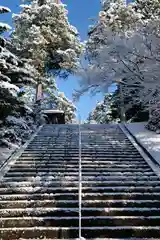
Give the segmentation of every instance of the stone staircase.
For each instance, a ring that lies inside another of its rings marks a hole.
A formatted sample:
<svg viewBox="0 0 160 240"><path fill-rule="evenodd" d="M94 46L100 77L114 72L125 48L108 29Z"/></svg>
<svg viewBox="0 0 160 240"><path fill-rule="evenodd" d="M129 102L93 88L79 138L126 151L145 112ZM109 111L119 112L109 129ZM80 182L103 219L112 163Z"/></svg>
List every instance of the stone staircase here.
<svg viewBox="0 0 160 240"><path fill-rule="evenodd" d="M82 222L82 236L87 239L160 239L160 179L143 158L117 125L82 125ZM79 207L78 203L79 145L79 134L77 125L45 125L17 160L10 163L10 168L5 174L1 182L0 189L0 240L25 239L78 239L78 217Z"/></svg>

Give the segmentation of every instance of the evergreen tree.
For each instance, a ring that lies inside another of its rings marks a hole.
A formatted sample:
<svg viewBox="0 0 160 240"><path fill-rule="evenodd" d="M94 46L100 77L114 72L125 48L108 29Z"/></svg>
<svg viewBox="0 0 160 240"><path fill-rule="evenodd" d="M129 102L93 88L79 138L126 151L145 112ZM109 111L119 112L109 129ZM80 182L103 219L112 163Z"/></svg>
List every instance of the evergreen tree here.
<svg viewBox="0 0 160 240"><path fill-rule="evenodd" d="M54 109L55 110L60 110L64 111L65 115L65 122L68 123L73 123L71 122L75 121L76 113L75 115L76 109L76 108L73 103L73 102L66 98L65 94L59 91L58 87L57 89L56 81L52 74L48 74L44 77L46 77L46 82L48 82L48 84L43 86L43 97L41 101L41 105L39 111L40 111L38 116L41 118L43 118L42 116L43 110L49 109L50 110ZM32 108L34 108L34 111L38 111L35 108L35 101L36 89L32 87L25 87L24 91L24 95L22 97L23 101L29 106ZM40 119L40 123L42 120L43 119Z"/></svg>
<svg viewBox="0 0 160 240"><path fill-rule="evenodd" d="M12 40L14 47L14 52L25 59L30 64L34 67L37 81L43 83L44 99L42 102L42 108L47 107L51 109L61 109L65 110L66 120L68 122L73 118L74 114L70 113L75 111L75 108L72 102L68 100L64 95L63 98L56 88L55 81L52 81L54 77L59 76L65 78L72 73L78 68L80 53L81 55L82 47L76 28L71 25L68 21L67 14L67 10L65 9L65 5L52 0L40 0L30 1L23 1L26 5L21 5L22 11L18 14L14 16L15 30L12 35ZM24 97L26 99L28 94L30 98L33 106L33 99L32 95L36 92L35 89L28 89ZM40 111L39 107L36 111Z"/></svg>
<svg viewBox="0 0 160 240"><path fill-rule="evenodd" d="M77 69L78 63L78 59L81 53L82 46L80 42L76 28L69 24L67 16L67 11L64 4L58 4L52 0L42 0L44 1L35 0L28 4L22 5L22 11L18 14L14 16L15 30L13 34L13 41L17 49L22 57L29 59L32 64L39 73L39 80L47 71L51 70L55 73L65 78L69 74Z"/></svg>
<svg viewBox="0 0 160 240"><path fill-rule="evenodd" d="M148 108L144 107L142 102L139 102L139 97L137 97L137 103L134 103L136 102L132 100L136 98L135 94L136 95L137 94L135 90L130 90L130 91L129 95L124 93L123 99L123 103L121 102L120 93L119 86L115 91L114 93L106 94L102 102L98 103L91 113L89 115L88 122L90 122L93 120L100 124L109 123L116 123L121 121L121 106L123 106L125 114L126 120L128 122L140 122L147 121L149 117L149 113Z"/></svg>
<svg viewBox="0 0 160 240"><path fill-rule="evenodd" d="M160 17L160 1L158 0L144 0L146 1L140 0L135 0L133 4L134 8L136 12L140 12L142 16L142 18L144 21L148 21L148 19L152 19L152 20L156 17Z"/></svg>
<svg viewBox="0 0 160 240"><path fill-rule="evenodd" d="M60 110L64 111L65 115L65 122L67 123L71 123L75 120L76 114L75 115L76 109L76 108L72 101L70 101L62 91L61 93L57 87L56 82L53 77L54 76L50 76L50 80L48 80L50 83L48 87L47 85L44 89L44 98L42 102L42 109L53 109Z"/></svg>
<svg viewBox="0 0 160 240"><path fill-rule="evenodd" d="M114 94L106 94L103 100L104 101L99 102L89 115L88 120L87 118L88 123L92 123L94 120L97 123L102 124L111 123L111 122L115 123L116 122L120 122L120 114L117 107L116 103L117 102L113 100L114 98Z"/></svg>
<svg viewBox="0 0 160 240"><path fill-rule="evenodd" d="M21 95L21 88L26 85L35 83L34 79L34 75L29 65L22 60L10 51L11 47L11 43L3 37L3 33L11 29L7 24L0 23L0 29L1 34L0 41L0 145L5 145L10 146L10 142L19 143L21 144L23 140L22 140L24 136L29 135L32 131L32 127L33 123L31 115L32 115L32 111L24 103L19 96ZM4 7L0 7L0 13L6 13L10 11L9 9Z"/></svg>

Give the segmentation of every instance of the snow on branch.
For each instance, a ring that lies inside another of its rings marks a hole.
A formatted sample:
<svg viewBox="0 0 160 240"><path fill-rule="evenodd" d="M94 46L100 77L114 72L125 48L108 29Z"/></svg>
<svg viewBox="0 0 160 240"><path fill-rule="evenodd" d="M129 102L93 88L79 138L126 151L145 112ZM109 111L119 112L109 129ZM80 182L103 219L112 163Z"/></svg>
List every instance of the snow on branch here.
<svg viewBox="0 0 160 240"><path fill-rule="evenodd" d="M11 30L11 26L7 25L9 24L3 23L1 21L0 26L0 34L1 34L6 31L10 31Z"/></svg>
<svg viewBox="0 0 160 240"><path fill-rule="evenodd" d="M11 11L8 7L0 6L0 14L7 13L11 12Z"/></svg>

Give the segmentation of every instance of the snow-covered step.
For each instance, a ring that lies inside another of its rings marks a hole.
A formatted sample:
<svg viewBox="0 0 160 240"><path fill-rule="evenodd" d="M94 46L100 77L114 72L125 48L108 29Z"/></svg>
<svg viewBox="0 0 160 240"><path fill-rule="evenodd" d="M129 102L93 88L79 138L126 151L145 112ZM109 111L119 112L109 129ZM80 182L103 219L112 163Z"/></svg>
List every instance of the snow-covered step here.
<svg viewBox="0 0 160 240"><path fill-rule="evenodd" d="M105 144L101 143L101 144L96 145L98 144L88 145L87 146L82 143L83 148L82 151L89 150L96 151L94 150L103 151L103 149L106 153L108 150L112 150L114 149L115 151L120 150L120 152L127 147L126 152L130 151L131 150L135 152L137 152L136 151L132 144L122 143L118 145L115 148L114 144ZM57 151L61 151L60 150L64 151L65 149L66 144L60 145L58 147L57 143L53 143L49 144L47 143L42 145L42 143L38 142L36 143L32 142L31 145L26 148L26 151L29 151L33 149L35 151L37 151L37 149L41 149L39 150L44 151L44 147L48 149L50 152L53 148ZM74 151L78 151L78 143L77 146L75 146L71 145L68 149Z"/></svg>
<svg viewBox="0 0 160 240"><path fill-rule="evenodd" d="M41 180L42 181L57 181L62 180L66 182L67 181L78 181L79 177L77 176L66 176L64 177L55 175L53 176L40 176L30 177L26 176L10 177L4 177L2 180L2 182L29 182L27 181L33 182ZM127 176L127 177L122 175L122 176L115 177L117 176L83 176L83 181L102 181L100 182L108 181L106 182L113 181L159 181L159 177L154 175L155 176L142 176L138 177L134 176Z"/></svg>
<svg viewBox="0 0 160 240"><path fill-rule="evenodd" d="M7 228L16 227L20 228L36 226L38 227L42 226L42 227L46 226L51 227L53 226L58 227L56 226L63 227L78 227L79 220L78 216L62 217L47 217L43 216L45 217L25 217L1 218L0 221L0 228ZM142 216L97 216L93 218L92 216L88 216L84 217L83 215L82 220L82 225L83 227L90 226L100 227L101 226L121 226L122 224L125 226L139 226L140 223L143 226L157 226L157 225L160 220L160 216L146 216L148 217Z"/></svg>
<svg viewBox="0 0 160 240"><path fill-rule="evenodd" d="M64 162L49 163L41 162L38 164L33 162L29 164L24 163L20 164L18 163L13 166L16 168L28 168L29 165L32 168L48 168L48 167L52 169L53 168L58 167L56 168L67 166L68 168L77 167L78 163L74 162L75 163L67 162L62 163ZM83 162L81 166L82 166L82 168L90 167L90 168L94 167L98 168L99 167L104 168L102 167L109 168L114 167L114 163L100 162L102 163L94 163L94 161L92 162ZM123 164L121 163L116 165L116 168L136 168L150 169L147 164Z"/></svg>
<svg viewBox="0 0 160 240"><path fill-rule="evenodd" d="M62 181L55 180L57 181L46 179L46 181L43 181L39 178L38 178L34 180L36 181L28 181L14 182L15 181L9 182L2 182L0 187L4 188L13 187L39 187L37 186L44 187L58 187L62 186L71 187L76 186L78 185L78 181L66 181L68 180ZM150 186L154 187L155 186L159 186L160 188L160 181L127 181L127 179L122 181L121 180L113 181L102 181L82 181L82 183L83 187L102 186L100 187L111 186L138 186L136 187L141 186L147 187L145 186Z"/></svg>
<svg viewBox="0 0 160 240"><path fill-rule="evenodd" d="M13 177L17 176L15 177L24 176L36 177L39 176L37 177L45 176L46 178L50 176L56 176L61 175L62 177L65 176L71 176L71 174L69 173L66 172L68 171L51 172L47 171L49 172L45 171L47 172L37 172L39 171L33 172L21 172L23 171L19 172L18 171L16 172L7 172L5 176L9 177ZM77 176L78 174L78 169L77 172L72 172L73 177L74 176ZM153 173L149 173L146 175L154 176L154 174ZM132 175L134 173L128 173ZM142 174L140 171L139 174Z"/></svg>
<svg viewBox="0 0 160 240"><path fill-rule="evenodd" d="M110 193L106 192L102 193L86 192L88 193L82 193L83 200L92 200L90 199L99 200L99 199L106 200L113 200L117 199L118 200L120 199L125 201L126 200L134 199L135 200L156 200L154 199L160 200L160 193L144 193L134 192L128 193L124 192L116 193ZM67 192L67 189L66 192L62 193L18 193L6 194L0 195L0 200L14 201L15 200L49 200L47 199L54 200L65 200L63 199L70 200L77 200L78 198L78 191L77 193L71 192Z"/></svg>
<svg viewBox="0 0 160 240"><path fill-rule="evenodd" d="M37 216L41 217L49 215L54 216L78 216L79 210L77 205L77 208L71 207L73 208L61 207L50 207L52 208L46 207L41 207L33 208L35 207L23 208L8 208L0 209L0 216L3 217L12 217L33 216ZM104 208L92 207L83 207L82 210L82 216L93 216L91 217L100 216L148 216L150 215L155 216L159 216L160 208L152 207L147 208L145 207L142 208L138 207L113 208L109 207Z"/></svg>
<svg viewBox="0 0 160 240"><path fill-rule="evenodd" d="M63 159L57 160L50 159L48 160L42 159L44 160L36 159L38 160L31 159L29 160L20 160L15 163L15 166L22 166L20 167L27 165L41 165L45 164L49 165L48 164L52 165L63 164L67 163L68 164L78 164L78 160L72 160L74 159L67 160ZM101 160L97 160L95 159L93 160L83 160L82 162L82 166L84 165L88 165L92 164L95 165L100 164L98 165L104 164L108 165L113 164L133 166L148 166L145 162L141 161L129 161L129 164L128 161L120 160L122 161L114 160L115 161L105 159Z"/></svg>
<svg viewBox="0 0 160 240"><path fill-rule="evenodd" d="M117 149L111 148L103 150L105 149L98 150L100 149L96 149L92 148L94 149L86 148L88 149L83 149L82 152L83 155L89 155L90 153L95 154L101 154L99 155L103 154L105 155L116 154L118 155L122 153L123 155L131 154L129 153L134 154L137 156L139 155L135 149L130 149L129 151L129 149L125 151L125 154L124 153L123 149L121 148ZM37 150L37 148L35 149L29 149L27 152L26 150L22 156L26 156L24 155L29 154L32 152L35 154L37 151L37 153L41 153L42 149L42 147L38 152ZM63 155L61 154L65 153L65 150L59 149L60 150L55 149L53 153L53 155L57 155L58 154ZM68 152L71 154L77 154L78 150L68 149ZM44 149L47 148L48 152L49 153L54 150L50 149L46 146L45 148L44 146Z"/></svg>
<svg viewBox="0 0 160 240"><path fill-rule="evenodd" d="M127 142L123 142L117 141L117 142L110 144L111 143L106 144L100 143L96 143L96 142L91 145L86 143L85 145L82 141L82 145L83 147L82 151L90 151L88 150L95 151L103 151L103 148L107 153L107 150L116 150L114 151L120 150L120 152L121 152L126 149L126 152L131 151L132 151L136 152L134 146L131 144L127 144ZM39 142L38 141L34 148L30 149L29 147L25 149L25 153L22 154L29 153L33 150L33 152L38 152L39 149L39 153L45 153L45 149L44 148L45 146L50 153L53 149L53 147L55 151L59 151L61 150L64 152L66 150L66 146L67 146L67 150L76 151L74 152L78 151L79 148L78 141L76 145L74 145L71 143L70 145L59 143L54 143L48 144L50 143L43 144ZM34 143L33 141L31 144L32 148ZM106 141L108 141L107 139ZM40 147L41 145L41 149Z"/></svg>
<svg viewBox="0 0 160 240"><path fill-rule="evenodd" d="M59 238L61 239L65 239L69 237L72 238L78 238L78 227L69 227L71 228L65 227L29 227L27 228L0 228L2 239L8 240L13 239L24 239L22 238L29 239L47 239L45 238L55 239ZM96 227L98 228L92 227L82 227L82 235L86 238L93 238L93 234L95 238L96 238L100 236L101 238L105 239L106 236L110 238L121 238L133 236L138 238L141 237L145 238L149 236L154 238L159 237L160 231L160 230L159 226L145 226L141 227L137 226L122 226L120 227Z"/></svg>
<svg viewBox="0 0 160 240"><path fill-rule="evenodd" d="M52 199L48 200L18 200L14 199L16 200L9 200L11 201L4 200L0 201L0 209L6 208L27 208L31 206L35 208L40 207L50 207L48 208L55 207L62 207L60 206L72 208L73 207L78 207L78 200L50 200ZM159 207L160 205L160 200L121 200L98 200L92 199L94 200L82 200L82 207L125 207L139 207L143 208L154 207Z"/></svg>
<svg viewBox="0 0 160 240"><path fill-rule="evenodd" d="M109 192L113 193L118 192L140 192L142 193L147 192L152 193L156 192L160 192L160 186L118 186L97 186L85 187L87 186L83 187L83 191L84 193L89 192L96 192L94 193L100 192L98 193L106 192L110 193ZM78 190L78 186L76 187L66 187L66 190L63 186L59 187L42 186L34 187L18 187L14 186L16 187L10 187L6 188L0 187L0 194L4 194L21 193L48 193L59 192L63 193L67 191L70 192L76 193Z"/></svg>
<svg viewBox="0 0 160 240"><path fill-rule="evenodd" d="M124 153L118 153L117 151L117 153L113 151L109 153L104 154L106 153L103 152L99 153L96 154L96 152L92 153L92 151L88 153L83 153L83 157L86 157L91 158L92 154L93 156L97 156L101 158L101 157L116 158L114 157L121 158L126 158L130 157L128 158L134 158L132 159L139 157L141 156L137 153L136 154L131 152L132 153L127 153L129 154L122 152ZM70 153L69 151L66 153L61 152L59 153L54 153L53 151L49 153L49 151L46 152L48 152L47 155L44 155L43 151L41 154L39 151L35 152L31 152L31 151L28 153L26 153L21 156L24 157L34 157L36 155L40 157L42 156L46 157L48 156L49 158L51 154L53 159L53 157L67 157L69 157L68 158L73 155L74 157L73 153ZM78 152L76 154L78 157ZM68 156L67 155L68 153Z"/></svg>
<svg viewBox="0 0 160 240"><path fill-rule="evenodd" d="M160 239L160 179L141 156L117 125L81 125L82 133L82 236L88 239L95 239L100 237L102 239L139 239L156 238ZM78 239L78 163L79 159L78 144L78 125L46 125L42 129L37 137L32 141L28 147L15 163L10 164L10 169L5 175L0 186L0 233L2 232L2 240L19 239L71 239Z"/></svg>
<svg viewBox="0 0 160 240"><path fill-rule="evenodd" d="M88 238L91 240L160 240L157 238ZM65 238L65 240L80 240L77 238L71 238L69 239ZM48 238L45 238L45 240L53 240L53 237L52 239ZM62 239L56 238L54 239L56 240L60 240ZM82 240L86 240L83 236L82 239ZM22 240L26 240L26 238L21 239L23 238L20 239ZM33 238L31 239L33 240Z"/></svg>
<svg viewBox="0 0 160 240"><path fill-rule="evenodd" d="M77 168L77 172L72 172L72 174L68 173L66 172L68 171L50 172L49 170L45 172L37 172L39 171L33 172L21 172L7 172L5 176L10 177L28 176L33 177L37 177L46 176L46 178L50 176L56 176L60 175L61 177L70 176L77 176L78 174L78 170ZM103 171L96 171L91 172L92 171L88 172L82 172L82 175L85 176L107 176L105 177L114 176L126 176L126 177L130 176L134 176L138 177L143 176L149 176L147 177L155 176L155 175L152 171L148 172L137 172L139 171L133 172L134 171L130 172L129 171L125 172L113 172L107 171L109 172Z"/></svg>
<svg viewBox="0 0 160 240"><path fill-rule="evenodd" d="M100 157L90 156L86 158L87 157L83 157L82 161L88 160L86 161L90 162L99 160L102 161L111 162L111 161L115 163L116 164L118 162L129 162L137 164L135 163L139 162L140 163L144 163L144 160L142 158L138 157L134 159L128 155L128 157L127 158L119 157L111 157L111 158L107 156L108 157ZM51 156L49 157L31 157L19 158L19 160L17 160L17 164L19 162L33 162L38 163L40 160L48 162L54 162L59 161L57 162L64 161L73 161L78 162L78 155L77 157L73 156L69 156L55 157L55 158Z"/></svg>
<svg viewBox="0 0 160 240"><path fill-rule="evenodd" d="M111 166L109 167L105 165L106 166L100 166L102 165L96 166L88 165L90 166L83 166L83 172L91 172L95 171L116 172L120 171L123 172L152 172L152 170L147 166L148 167L143 167L141 168L137 166L138 167L134 169L134 168L128 166L125 168L122 167L122 170L120 166ZM20 170L22 170L25 172L37 172L38 169L38 172L44 172L49 170L55 172L59 171L63 172L68 170L69 171L74 172L78 170L74 168L78 166L65 164L63 165L55 166L52 168L48 166L47 165L43 167L39 166L32 166L24 167L21 169L17 168L16 166L12 166L9 171L10 173L12 172L16 172Z"/></svg>
<svg viewBox="0 0 160 240"><path fill-rule="evenodd" d="M79 167L75 168L77 166L72 165L68 166L66 163L63 167L63 165L52 168L46 165L45 167L29 167L20 169L15 166L11 167L8 173L17 172L20 170L21 170L24 172L49 172L67 172L65 171L72 172L77 172L78 168ZM144 172L142 173L148 172L152 172L149 167L137 168L127 167L125 168L117 166L112 167L112 165L110 168L106 166L86 166L82 168L83 172L88 172L92 171L101 172L115 172L119 171L124 172L128 171L129 172Z"/></svg>

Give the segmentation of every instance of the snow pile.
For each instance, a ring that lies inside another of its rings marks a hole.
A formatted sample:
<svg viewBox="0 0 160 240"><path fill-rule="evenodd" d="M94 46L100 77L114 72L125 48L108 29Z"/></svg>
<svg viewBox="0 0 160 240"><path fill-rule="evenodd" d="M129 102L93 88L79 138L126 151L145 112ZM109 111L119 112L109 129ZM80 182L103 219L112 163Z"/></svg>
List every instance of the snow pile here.
<svg viewBox="0 0 160 240"><path fill-rule="evenodd" d="M160 165L160 135L146 129L146 122L142 122L140 123L135 123L125 124L128 129L134 136L137 140L151 155Z"/></svg>

